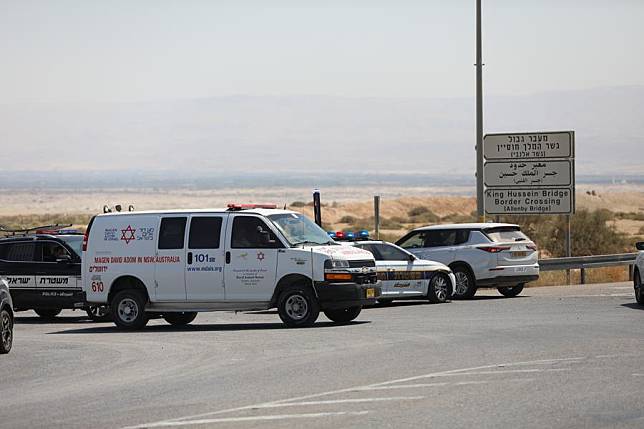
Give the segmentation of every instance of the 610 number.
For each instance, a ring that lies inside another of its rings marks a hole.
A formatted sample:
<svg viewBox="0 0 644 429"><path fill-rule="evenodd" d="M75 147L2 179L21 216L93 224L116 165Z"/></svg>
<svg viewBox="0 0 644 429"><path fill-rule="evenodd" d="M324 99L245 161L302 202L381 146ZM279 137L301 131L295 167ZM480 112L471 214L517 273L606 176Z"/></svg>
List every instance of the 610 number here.
<svg viewBox="0 0 644 429"><path fill-rule="evenodd" d="M102 281L93 281L91 285L92 291L93 292L103 292L104 290L104 285Z"/></svg>

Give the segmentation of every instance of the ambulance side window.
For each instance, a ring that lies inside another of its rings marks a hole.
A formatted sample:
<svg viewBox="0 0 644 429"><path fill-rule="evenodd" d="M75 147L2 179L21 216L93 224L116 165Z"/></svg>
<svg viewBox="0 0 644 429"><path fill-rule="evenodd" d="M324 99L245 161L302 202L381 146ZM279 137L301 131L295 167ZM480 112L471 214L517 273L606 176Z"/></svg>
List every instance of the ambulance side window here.
<svg viewBox="0 0 644 429"><path fill-rule="evenodd" d="M176 249L182 249L184 246L185 231L187 219L186 217L165 217L167 218L162 218L161 223L159 237L158 248L167 250Z"/></svg>
<svg viewBox="0 0 644 429"><path fill-rule="evenodd" d="M190 223L189 242L188 249L218 249L220 246L220 241L222 221L222 217L192 217Z"/></svg>
<svg viewBox="0 0 644 429"><path fill-rule="evenodd" d="M279 241L265 223L260 219L256 217L246 216L235 216L233 223L231 242L231 247L239 249L250 248L250 249L269 248L277 248L282 247ZM270 243L262 242L262 235L261 231L268 232Z"/></svg>

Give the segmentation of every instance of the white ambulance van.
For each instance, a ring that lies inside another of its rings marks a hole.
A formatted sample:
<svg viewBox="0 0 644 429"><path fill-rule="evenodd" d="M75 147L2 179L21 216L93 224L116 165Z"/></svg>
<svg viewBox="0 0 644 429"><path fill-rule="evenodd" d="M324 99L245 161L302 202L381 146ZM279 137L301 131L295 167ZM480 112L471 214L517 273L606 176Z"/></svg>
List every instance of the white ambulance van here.
<svg viewBox="0 0 644 429"><path fill-rule="evenodd" d="M83 242L82 275L83 288L89 303L110 305L116 326L121 328L138 329L143 327L151 316L162 316L169 324L180 325L191 323L198 312L225 310L243 311L276 308L282 321L289 327L305 327L314 324L321 310L332 321L346 323L356 318L364 305L374 304L381 292L372 254L364 250L335 243L326 232L302 214L265 205L231 205L226 209L178 210L97 214L90 222Z"/></svg>

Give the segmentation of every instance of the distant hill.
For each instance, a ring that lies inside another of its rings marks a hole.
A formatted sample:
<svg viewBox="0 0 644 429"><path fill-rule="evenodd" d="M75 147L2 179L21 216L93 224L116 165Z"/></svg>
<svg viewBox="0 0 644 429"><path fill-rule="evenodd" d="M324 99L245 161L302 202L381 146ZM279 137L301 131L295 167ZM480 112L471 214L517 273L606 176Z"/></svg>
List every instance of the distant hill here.
<svg viewBox="0 0 644 429"><path fill-rule="evenodd" d="M129 103L85 103L0 105L0 147L2 151L0 170L71 170L182 171L214 173L253 170L271 173L313 171L325 174L341 170L471 176L474 168L474 99L349 98L320 96L233 96L187 100ZM617 87L580 91L542 93L529 96L486 97L485 128L488 132L574 129L577 133L577 174L644 174L644 87Z"/></svg>

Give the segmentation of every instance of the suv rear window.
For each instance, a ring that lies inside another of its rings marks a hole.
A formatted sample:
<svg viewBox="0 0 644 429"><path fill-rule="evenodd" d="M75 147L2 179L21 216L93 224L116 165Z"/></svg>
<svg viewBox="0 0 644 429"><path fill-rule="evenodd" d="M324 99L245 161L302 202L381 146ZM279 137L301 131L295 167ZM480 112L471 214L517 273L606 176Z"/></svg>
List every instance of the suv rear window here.
<svg viewBox="0 0 644 429"><path fill-rule="evenodd" d="M496 228L491 228L483 230L484 234L493 242L503 242L526 241L530 239L521 231L519 227L498 227Z"/></svg>
<svg viewBox="0 0 644 429"><path fill-rule="evenodd" d="M465 243L469 240L469 230L447 229L444 230L436 229L419 231L401 240L396 244L405 249L414 248L424 248L453 246Z"/></svg>

